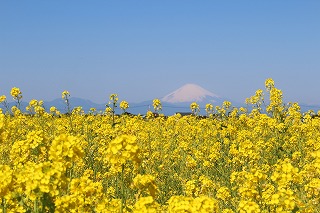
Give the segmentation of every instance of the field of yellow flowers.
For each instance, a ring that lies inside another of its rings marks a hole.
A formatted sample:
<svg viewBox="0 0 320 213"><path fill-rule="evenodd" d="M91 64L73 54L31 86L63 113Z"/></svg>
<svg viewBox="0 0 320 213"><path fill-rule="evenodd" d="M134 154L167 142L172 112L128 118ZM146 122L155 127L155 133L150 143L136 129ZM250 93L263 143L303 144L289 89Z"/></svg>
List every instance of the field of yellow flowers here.
<svg viewBox="0 0 320 213"><path fill-rule="evenodd" d="M233 108L230 102L226 102L221 106L206 105L207 118L196 116L200 108L195 102L190 106L194 115L187 116L175 115L167 117L148 112L146 117L114 114L118 103L117 94L112 94L105 112L100 113L91 108L90 113L83 113L80 107L73 109L69 107L69 91L64 91L62 95L69 113L63 115L53 106L48 113L43 107L41 101L31 100L26 113L19 109L22 95L18 88L12 88L11 94L17 104L9 110L5 95L0 97L0 101L4 107L0 114L0 207L3 212L219 212L227 213L238 212L320 212L320 120L311 113L301 113L298 103L283 103L281 90L275 88L272 78L265 81L266 90L257 90L255 95L247 99L248 108ZM161 101L154 99L154 112L161 112ZM124 111L130 106L123 100L118 106Z"/></svg>

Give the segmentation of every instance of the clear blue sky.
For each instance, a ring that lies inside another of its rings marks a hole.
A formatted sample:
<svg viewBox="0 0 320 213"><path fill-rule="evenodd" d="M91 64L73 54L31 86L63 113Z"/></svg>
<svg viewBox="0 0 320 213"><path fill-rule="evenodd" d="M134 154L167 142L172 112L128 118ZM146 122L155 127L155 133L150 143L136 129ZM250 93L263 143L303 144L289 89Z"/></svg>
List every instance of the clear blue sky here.
<svg viewBox="0 0 320 213"><path fill-rule="evenodd" d="M263 88L265 79L271 77L275 80L277 87L283 90L286 100L320 104L320 0L272 0L264 1L244 0L208 1L172 0L92 0L30 0L26 1L10 0L0 0L0 94L9 95L11 87L16 86L22 90L25 100L35 99L52 100L60 97L63 90L69 90L72 96L90 99L98 103L105 103L111 93L118 93L121 99L125 99L132 103L161 97L187 83L195 83L223 97L242 102L259 88Z"/></svg>

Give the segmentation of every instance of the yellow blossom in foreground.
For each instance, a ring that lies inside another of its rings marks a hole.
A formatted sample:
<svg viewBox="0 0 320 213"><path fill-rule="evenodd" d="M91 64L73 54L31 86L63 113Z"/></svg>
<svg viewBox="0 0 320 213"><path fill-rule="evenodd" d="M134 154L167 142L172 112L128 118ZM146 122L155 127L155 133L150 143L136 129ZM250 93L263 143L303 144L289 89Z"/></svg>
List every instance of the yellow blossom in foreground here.
<svg viewBox="0 0 320 213"><path fill-rule="evenodd" d="M252 201L245 201L241 200L239 204L238 211L241 213L257 213L261 212L261 211L258 204Z"/></svg>
<svg viewBox="0 0 320 213"><path fill-rule="evenodd" d="M160 205L154 200L152 196L147 196L149 197L142 197L135 203L133 212L140 213L155 213L160 212Z"/></svg>
<svg viewBox="0 0 320 213"><path fill-rule="evenodd" d="M155 177L151 175L142 175L138 174L133 180L133 187L138 189L142 191L147 190L147 193L153 197L155 197L155 195L157 191L158 190L156 185L155 184Z"/></svg>
<svg viewBox="0 0 320 213"><path fill-rule="evenodd" d="M174 196L169 199L168 204L169 204L168 208L168 212L173 212L171 213L180 212L190 212L194 213L199 212L203 213L210 212L219 212L219 207L217 201L214 199L204 196L199 197L195 198L179 196Z"/></svg>
<svg viewBox="0 0 320 213"><path fill-rule="evenodd" d="M4 197L5 196L12 190L12 176L13 172L9 166L5 165L0 165L0 197Z"/></svg>
<svg viewBox="0 0 320 213"><path fill-rule="evenodd" d="M229 200L231 196L230 194L230 190L226 187L221 187L217 192L217 193L216 197L224 201L225 201Z"/></svg>
<svg viewBox="0 0 320 213"><path fill-rule="evenodd" d="M68 107L68 114L59 113L55 107L51 107L49 114L43 106L43 102L33 99L29 103L27 112L20 110L20 99L16 99L11 111L4 97L0 96L4 111L0 110L0 209L5 212L170 212L303 212L307 213L320 212L320 127L320 119L313 111L303 112L297 103L283 103L282 91L275 87L272 79L267 79L265 90L257 90L255 94L247 100L248 107L231 108L231 103L226 102L221 106L207 106L208 110L216 114L207 117L193 116L161 116L151 111L145 116L133 116L119 115L115 113L118 99L115 93L111 98L107 114L101 111L92 109L86 114L81 106L70 110L69 93L65 92L64 97ZM18 90L13 90L13 96L22 97Z"/></svg>
<svg viewBox="0 0 320 213"><path fill-rule="evenodd" d="M52 144L48 153L49 153L49 159L53 161L65 161L69 163L78 159L82 157L84 153L83 151L83 147L86 143L86 142L74 136L63 134L58 136L52 141ZM68 166L72 166L70 165L68 164Z"/></svg>
<svg viewBox="0 0 320 213"><path fill-rule="evenodd" d="M135 162L139 162L138 154L139 150L139 148L136 142L136 137L127 135L120 135L122 136L118 137L111 142L110 143L106 152L106 158L114 168L120 171L121 166L125 164L126 162L130 160Z"/></svg>

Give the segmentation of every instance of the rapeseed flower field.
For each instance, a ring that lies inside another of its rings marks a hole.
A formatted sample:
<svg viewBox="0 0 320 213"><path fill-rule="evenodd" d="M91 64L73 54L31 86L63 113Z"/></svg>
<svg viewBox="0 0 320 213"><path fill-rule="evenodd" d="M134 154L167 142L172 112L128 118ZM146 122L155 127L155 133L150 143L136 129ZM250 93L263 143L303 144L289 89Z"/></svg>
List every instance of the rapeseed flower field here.
<svg viewBox="0 0 320 213"><path fill-rule="evenodd" d="M282 96L282 91L276 88L273 79L266 79L265 90L259 90L251 97L246 100L248 107L234 108L230 102L226 102L221 106L206 105L207 118L197 116L200 107L196 102L190 105L193 115L186 116L176 115L166 117L161 114L161 100L155 99L153 103L154 109L160 116L150 111L146 116L115 115L115 109L118 105L124 112L131 106L125 101L118 103L118 94L112 94L105 111L100 113L92 109L86 115L80 107L70 109L69 98L71 94L67 91L62 92L62 99L65 100L68 113L63 115L53 105L48 112L44 109L42 101L32 100L24 113L19 107L23 96L19 88L13 88L11 94L17 105L9 109L6 96L0 96L0 101L4 107L0 114L0 207L3 212L173 212L220 212L225 213L244 212L320 212L320 120L313 112L301 113L299 105L295 103L284 104Z"/></svg>

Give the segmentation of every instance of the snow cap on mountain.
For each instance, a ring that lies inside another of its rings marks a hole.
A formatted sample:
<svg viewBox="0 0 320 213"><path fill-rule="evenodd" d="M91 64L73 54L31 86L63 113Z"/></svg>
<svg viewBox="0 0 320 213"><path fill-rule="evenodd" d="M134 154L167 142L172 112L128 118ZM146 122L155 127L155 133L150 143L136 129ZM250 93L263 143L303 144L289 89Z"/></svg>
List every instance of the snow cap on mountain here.
<svg viewBox="0 0 320 213"><path fill-rule="evenodd" d="M171 93L163 97L162 100L164 102L173 103L192 102L201 102L209 99L214 102L214 98L219 98L219 96L195 84L189 84L185 85Z"/></svg>

